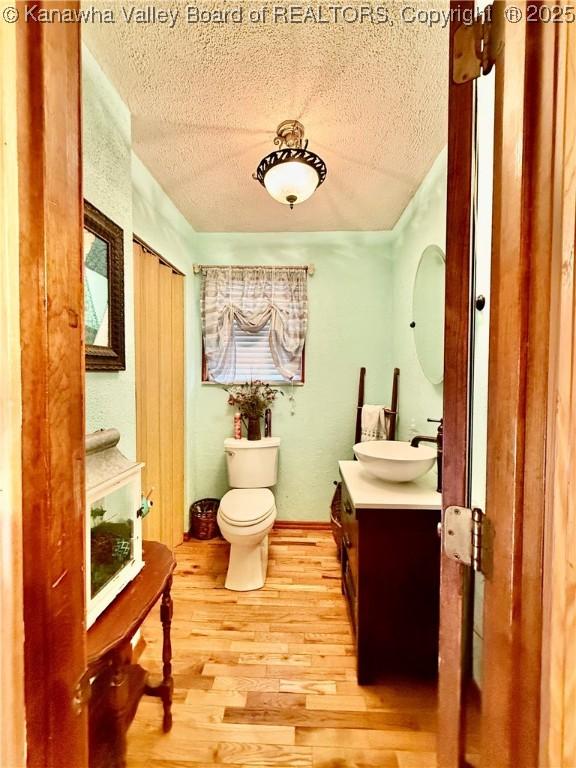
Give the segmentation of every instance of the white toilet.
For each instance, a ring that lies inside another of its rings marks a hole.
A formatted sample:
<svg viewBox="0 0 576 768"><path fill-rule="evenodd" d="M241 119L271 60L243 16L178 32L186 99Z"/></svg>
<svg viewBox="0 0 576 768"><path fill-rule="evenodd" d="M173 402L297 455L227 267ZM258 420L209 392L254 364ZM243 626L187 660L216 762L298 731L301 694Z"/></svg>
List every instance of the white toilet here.
<svg viewBox="0 0 576 768"><path fill-rule="evenodd" d="M248 591L262 588L265 582L268 562L268 535L273 526L277 514L274 496L269 488L275 486L277 479L279 438L264 438L258 441L229 438L224 441L229 483L232 489L225 494L221 500L217 516L218 524L223 537L231 544L229 564L225 584L225 588L236 591Z"/></svg>

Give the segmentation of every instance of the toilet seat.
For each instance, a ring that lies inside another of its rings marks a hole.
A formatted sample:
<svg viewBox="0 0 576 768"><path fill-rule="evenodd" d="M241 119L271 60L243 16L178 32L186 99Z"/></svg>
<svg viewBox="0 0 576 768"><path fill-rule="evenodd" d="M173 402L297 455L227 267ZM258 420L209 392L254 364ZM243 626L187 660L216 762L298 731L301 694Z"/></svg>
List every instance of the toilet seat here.
<svg viewBox="0 0 576 768"><path fill-rule="evenodd" d="M221 499L219 513L222 519L230 525L236 527L245 527L257 525L275 513L275 503L274 496L268 488L258 488L256 489L234 489L227 492Z"/></svg>

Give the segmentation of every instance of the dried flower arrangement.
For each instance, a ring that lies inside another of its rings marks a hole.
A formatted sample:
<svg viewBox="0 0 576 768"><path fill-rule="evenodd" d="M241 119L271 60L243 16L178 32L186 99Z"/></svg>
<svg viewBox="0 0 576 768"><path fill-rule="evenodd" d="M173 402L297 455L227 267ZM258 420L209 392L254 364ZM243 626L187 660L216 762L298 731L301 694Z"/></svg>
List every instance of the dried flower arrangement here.
<svg viewBox="0 0 576 768"><path fill-rule="evenodd" d="M259 380L224 388L228 395L228 404L235 407L247 421L248 440L255 440L260 439L260 420L266 409L276 398L278 394L283 395L283 391L273 388L268 384Z"/></svg>

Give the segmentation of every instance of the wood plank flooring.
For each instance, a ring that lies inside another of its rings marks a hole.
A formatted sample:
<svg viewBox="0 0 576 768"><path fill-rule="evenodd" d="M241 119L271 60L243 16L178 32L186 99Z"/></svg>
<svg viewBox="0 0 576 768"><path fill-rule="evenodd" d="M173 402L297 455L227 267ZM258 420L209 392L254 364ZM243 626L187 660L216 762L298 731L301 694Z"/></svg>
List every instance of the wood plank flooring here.
<svg viewBox="0 0 576 768"><path fill-rule="evenodd" d="M360 687L356 684L354 647L341 588L335 547L328 530L278 529L271 534L268 578L264 590L237 594L223 589L229 546L221 539L187 542L176 549L178 565L174 580L173 663L175 685L172 732L161 733L161 703L154 699L143 699L128 735L128 768L200 768L204 766L276 766L306 768L435 768L436 691L433 685L399 681L390 684ZM147 647L140 663L159 674L161 670L161 628L156 608L143 628Z"/></svg>

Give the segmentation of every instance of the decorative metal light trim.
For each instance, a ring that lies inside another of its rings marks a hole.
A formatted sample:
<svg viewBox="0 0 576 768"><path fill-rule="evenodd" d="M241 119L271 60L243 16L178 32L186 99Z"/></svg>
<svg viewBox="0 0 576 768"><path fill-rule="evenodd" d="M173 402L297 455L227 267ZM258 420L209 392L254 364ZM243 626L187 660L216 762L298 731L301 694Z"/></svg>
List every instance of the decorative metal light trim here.
<svg viewBox="0 0 576 768"><path fill-rule="evenodd" d="M271 153L262 159L253 177L264 186L264 178L267 172L273 167L289 161L298 161L314 167L318 174L319 178L318 187L325 180L327 172L326 166L323 160L317 155L305 149L292 149L286 148Z"/></svg>
<svg viewBox="0 0 576 768"><path fill-rule="evenodd" d="M273 152L264 157L260 162L253 178L265 186L265 177L270 168L289 162L300 162L314 168L318 175L318 182L316 188L324 182L327 174L326 164L319 156L307 149L308 140L304 140L304 127L298 120L286 120L279 124L274 142L280 149ZM292 200L287 199L292 210L297 198Z"/></svg>

